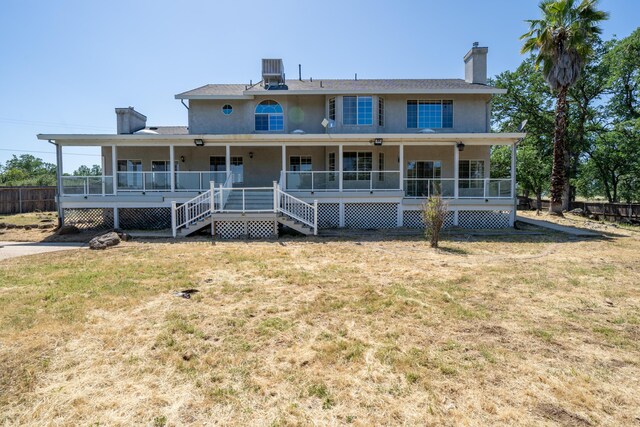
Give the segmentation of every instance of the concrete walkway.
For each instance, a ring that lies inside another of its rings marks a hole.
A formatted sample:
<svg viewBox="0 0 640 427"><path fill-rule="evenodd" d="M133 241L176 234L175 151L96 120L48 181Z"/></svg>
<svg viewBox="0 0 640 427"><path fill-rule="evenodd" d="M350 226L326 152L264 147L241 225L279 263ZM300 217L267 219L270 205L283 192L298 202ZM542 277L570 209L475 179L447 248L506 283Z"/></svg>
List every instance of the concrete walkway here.
<svg viewBox="0 0 640 427"><path fill-rule="evenodd" d="M602 237L602 234L595 232L583 229L572 227L566 226L543 220L533 219L520 216L516 216L516 221L522 222L526 224L544 228L573 235L579 237Z"/></svg>
<svg viewBox="0 0 640 427"><path fill-rule="evenodd" d="M54 243L28 242L6 242L0 241L0 261L3 260L21 256L43 253L89 247L84 243L70 243L66 242Z"/></svg>

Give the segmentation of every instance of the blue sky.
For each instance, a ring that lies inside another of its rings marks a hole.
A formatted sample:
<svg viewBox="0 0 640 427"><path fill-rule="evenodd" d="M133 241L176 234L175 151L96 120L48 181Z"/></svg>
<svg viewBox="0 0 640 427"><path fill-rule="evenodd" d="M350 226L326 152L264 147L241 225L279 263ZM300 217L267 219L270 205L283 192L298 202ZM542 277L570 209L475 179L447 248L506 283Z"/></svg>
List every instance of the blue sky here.
<svg viewBox="0 0 640 427"><path fill-rule="evenodd" d="M539 17L536 0L426 0L258 1L151 0L69 1L1 0L0 5L0 131L0 162L25 151L45 151L33 154L54 163L53 146L34 137L38 133L115 133L115 107L134 106L147 116L149 125L186 125L187 111L172 95L208 83L239 83L259 80L261 57L282 57L289 76L297 76L297 64L302 64L304 78L351 78L357 72L359 78L463 78L463 56L475 40L489 47L489 75L515 68L521 60L519 36L528 29L523 20ZM602 0L599 7L610 12L611 17L603 26L605 38L629 35L639 24L640 0ZM81 164L101 163L94 149L68 149L65 158L65 172L70 172Z"/></svg>

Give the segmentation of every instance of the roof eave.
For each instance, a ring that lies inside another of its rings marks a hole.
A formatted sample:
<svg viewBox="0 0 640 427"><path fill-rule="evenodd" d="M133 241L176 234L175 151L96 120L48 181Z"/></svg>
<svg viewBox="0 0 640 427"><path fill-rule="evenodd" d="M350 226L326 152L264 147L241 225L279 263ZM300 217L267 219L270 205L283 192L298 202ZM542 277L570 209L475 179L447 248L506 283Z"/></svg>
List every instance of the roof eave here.
<svg viewBox="0 0 640 427"><path fill-rule="evenodd" d="M204 100L208 99L212 100L239 99L253 99L257 96L287 96L310 95L342 95L363 94L400 95L404 94L411 95L431 94L446 95L460 94L477 95L486 94L484 95L504 94L508 93L506 89L496 88L455 89L422 89L418 90L414 89L399 90L395 89L377 90L331 90L327 89L309 90L297 90L251 91L253 90L243 91L243 95L197 95L181 94L175 95L175 99L200 99Z"/></svg>

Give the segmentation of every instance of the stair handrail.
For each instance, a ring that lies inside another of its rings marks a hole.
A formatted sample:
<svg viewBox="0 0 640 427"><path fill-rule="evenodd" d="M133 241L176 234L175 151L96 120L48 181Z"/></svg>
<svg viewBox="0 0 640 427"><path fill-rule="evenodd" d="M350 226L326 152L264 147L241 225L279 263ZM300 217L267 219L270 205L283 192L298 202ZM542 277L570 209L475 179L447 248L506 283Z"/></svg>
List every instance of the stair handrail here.
<svg viewBox="0 0 640 427"><path fill-rule="evenodd" d="M280 184L276 182L274 186L274 207L280 212L310 227L314 230L314 235L317 235L317 213L318 209L317 204L317 199L312 205L302 200L297 198L286 192L281 190Z"/></svg>
<svg viewBox="0 0 640 427"><path fill-rule="evenodd" d="M172 201L172 236L176 238L177 232L180 228L188 228L189 225L209 216L213 212L220 210L220 207L217 203L217 197L218 193L214 188L213 180L210 184L212 188L198 195L178 206L176 201Z"/></svg>

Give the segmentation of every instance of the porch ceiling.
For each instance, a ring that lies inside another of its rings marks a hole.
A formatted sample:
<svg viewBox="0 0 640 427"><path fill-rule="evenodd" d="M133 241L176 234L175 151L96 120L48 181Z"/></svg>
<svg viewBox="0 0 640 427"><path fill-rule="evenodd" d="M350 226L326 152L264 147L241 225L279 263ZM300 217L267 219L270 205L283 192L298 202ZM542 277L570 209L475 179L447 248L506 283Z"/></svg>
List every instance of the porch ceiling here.
<svg viewBox="0 0 640 427"><path fill-rule="evenodd" d="M328 146L347 145L372 145L373 139L382 138L384 145L448 145L459 142L469 145L510 145L525 137L526 133L458 133L442 134L432 134L282 134L230 134L148 135L141 134L125 135L101 134L38 134L38 139L46 141L51 140L62 146L108 146L112 145L123 146L194 146L194 139L202 139L208 146L254 146L258 144L262 146L274 146L291 145L295 146L316 145Z"/></svg>

